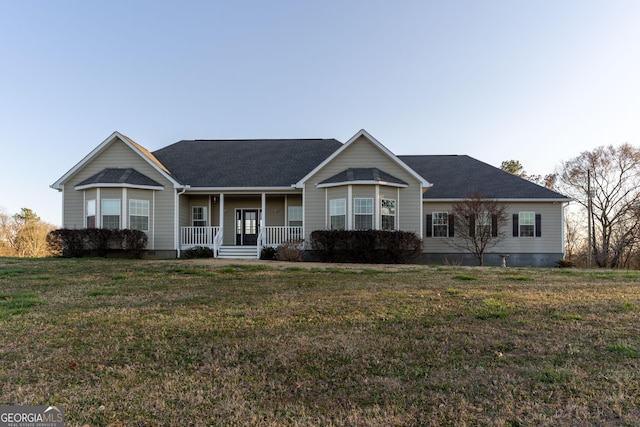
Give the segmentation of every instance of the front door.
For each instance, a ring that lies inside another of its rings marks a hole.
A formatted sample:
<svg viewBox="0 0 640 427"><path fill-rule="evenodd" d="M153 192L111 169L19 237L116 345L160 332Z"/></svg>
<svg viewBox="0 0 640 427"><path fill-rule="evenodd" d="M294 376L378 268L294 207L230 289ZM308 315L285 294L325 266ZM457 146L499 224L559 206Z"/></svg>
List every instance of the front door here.
<svg viewBox="0 0 640 427"><path fill-rule="evenodd" d="M255 209L240 209L236 211L236 245L249 245L253 246L257 245L257 240L259 229L259 210Z"/></svg>

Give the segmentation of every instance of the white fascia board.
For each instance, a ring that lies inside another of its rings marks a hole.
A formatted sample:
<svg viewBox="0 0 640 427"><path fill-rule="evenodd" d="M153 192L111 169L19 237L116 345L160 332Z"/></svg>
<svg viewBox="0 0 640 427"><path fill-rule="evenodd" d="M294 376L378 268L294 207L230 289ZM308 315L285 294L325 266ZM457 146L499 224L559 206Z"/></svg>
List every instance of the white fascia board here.
<svg viewBox="0 0 640 427"><path fill-rule="evenodd" d="M174 188L184 187L146 156L134 145L130 142L129 138L117 131L115 131L95 148L64 175L53 184L50 187L57 190L61 190L62 183L68 179L95 157L103 151L117 139L123 142L156 170L160 173L173 184Z"/></svg>
<svg viewBox="0 0 640 427"><path fill-rule="evenodd" d="M375 145L393 161L404 169L421 183L423 187L431 187L432 185L416 172L402 161L394 154L365 130L361 129L337 150L294 185L298 188L302 188L307 180L335 158L360 137L363 136Z"/></svg>
<svg viewBox="0 0 640 427"><path fill-rule="evenodd" d="M164 190L164 186L155 186L139 185L123 183L93 183L88 185L76 186L73 188L76 190L83 190L93 188L128 188L135 189L156 190L160 190L160 191Z"/></svg>
<svg viewBox="0 0 640 427"><path fill-rule="evenodd" d="M356 180L354 181L348 181L332 183L318 184L315 186L318 188L324 188L341 186L348 185L381 185L393 187L405 188L409 186L407 184L391 183L383 181L369 180Z"/></svg>

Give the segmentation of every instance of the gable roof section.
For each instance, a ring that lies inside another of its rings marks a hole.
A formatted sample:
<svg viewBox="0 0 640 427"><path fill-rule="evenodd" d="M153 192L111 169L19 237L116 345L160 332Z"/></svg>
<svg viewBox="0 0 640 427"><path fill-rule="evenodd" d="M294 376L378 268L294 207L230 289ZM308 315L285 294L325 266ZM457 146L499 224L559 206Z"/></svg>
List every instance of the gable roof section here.
<svg viewBox="0 0 640 427"><path fill-rule="evenodd" d="M162 190L164 188L161 184L145 175L132 168L108 168L79 183L74 189L79 190L95 187L121 187L138 188Z"/></svg>
<svg viewBox="0 0 640 427"><path fill-rule="evenodd" d="M420 155L410 156L397 156L435 185L423 194L423 200L442 200L463 199L478 194L491 199L504 200L571 201L566 196L536 184L466 155Z"/></svg>
<svg viewBox="0 0 640 427"><path fill-rule="evenodd" d="M350 168L323 181L316 186L320 188L349 184L377 184L401 187L407 187L409 184L404 181L389 174L377 168Z"/></svg>
<svg viewBox="0 0 640 427"><path fill-rule="evenodd" d="M420 182L424 188L430 187L431 184L401 160L365 130L361 129L341 147L323 161L296 183L295 187L302 188L305 182L353 143L362 136L368 140L388 157Z"/></svg>
<svg viewBox="0 0 640 427"><path fill-rule="evenodd" d="M115 131L64 175L51 185L52 189L62 190L64 183L94 158L104 151L108 147L116 141L120 140L146 161L160 173L173 183L175 187L181 186L171 175L168 169L151 153L146 149L128 137L116 131Z"/></svg>
<svg viewBox="0 0 640 427"><path fill-rule="evenodd" d="M154 152L154 156L171 171L172 175L181 182L195 188L259 188L284 187L289 188L325 159L341 147L342 143L334 139L264 139L262 140L183 140Z"/></svg>

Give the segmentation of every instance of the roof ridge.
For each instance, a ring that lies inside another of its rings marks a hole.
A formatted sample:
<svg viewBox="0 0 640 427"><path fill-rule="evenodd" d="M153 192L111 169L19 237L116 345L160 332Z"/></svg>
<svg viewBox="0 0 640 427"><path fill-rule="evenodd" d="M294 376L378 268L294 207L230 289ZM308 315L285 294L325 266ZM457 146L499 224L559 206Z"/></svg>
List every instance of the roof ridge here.
<svg viewBox="0 0 640 427"><path fill-rule="evenodd" d="M196 139L188 139L177 141L180 142L235 142L266 141L270 142L283 141L336 141L341 142L333 138L255 138L239 139L235 138L229 139L207 139L200 138Z"/></svg>

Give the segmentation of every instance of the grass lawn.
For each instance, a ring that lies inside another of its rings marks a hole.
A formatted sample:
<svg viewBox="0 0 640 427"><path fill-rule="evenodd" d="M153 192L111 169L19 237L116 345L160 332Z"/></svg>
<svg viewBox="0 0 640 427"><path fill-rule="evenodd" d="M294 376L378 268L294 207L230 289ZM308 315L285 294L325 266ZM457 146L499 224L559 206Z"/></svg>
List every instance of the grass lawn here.
<svg viewBox="0 0 640 427"><path fill-rule="evenodd" d="M24 260L0 258L0 405L59 405L65 409L66 426L334 425L338 426L441 425L464 426L640 426L640 272L621 271L420 266L386 267L256 263L223 264L216 261L69 260L63 259Z"/></svg>

